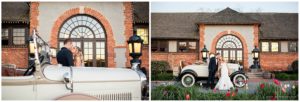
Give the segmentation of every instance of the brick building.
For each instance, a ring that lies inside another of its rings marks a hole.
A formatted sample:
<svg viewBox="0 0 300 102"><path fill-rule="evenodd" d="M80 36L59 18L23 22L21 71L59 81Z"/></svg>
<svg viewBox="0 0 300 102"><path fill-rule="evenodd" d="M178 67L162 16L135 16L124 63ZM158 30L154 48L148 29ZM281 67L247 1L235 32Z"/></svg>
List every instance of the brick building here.
<svg viewBox="0 0 300 102"><path fill-rule="evenodd" d="M188 13L152 13L151 27L152 31L151 39L151 60L161 60L168 61L174 71L178 67L180 59L190 63L193 63L198 60L202 60L202 55L200 51L206 46L209 51L214 53L219 52L226 61L234 63L240 63L247 70L253 63L253 57L251 53L256 45L260 50L260 55L259 60L262 70L270 71L287 70L290 68L293 62L297 62L298 58L298 13L243 13L235 11L230 8L227 8L216 13L206 13L202 12Z"/></svg>
<svg viewBox="0 0 300 102"><path fill-rule="evenodd" d="M133 33L133 29L136 28L138 35L143 36L142 38L148 40L148 13L149 7L148 2L141 2L137 3L127 2L2 2L2 63L7 64L15 64L19 68L27 68L28 64L28 43L25 39L29 37L33 30L36 28L40 35L52 48L56 48L58 51L63 45L63 40L67 38L71 38L75 45L83 49L84 59L85 66L100 67L130 67L130 62L131 58L129 55L127 40ZM148 70L148 43L145 43L145 46L143 47L142 66ZM57 64L56 60L52 60L51 64ZM144 10L148 12L139 12Z"/></svg>

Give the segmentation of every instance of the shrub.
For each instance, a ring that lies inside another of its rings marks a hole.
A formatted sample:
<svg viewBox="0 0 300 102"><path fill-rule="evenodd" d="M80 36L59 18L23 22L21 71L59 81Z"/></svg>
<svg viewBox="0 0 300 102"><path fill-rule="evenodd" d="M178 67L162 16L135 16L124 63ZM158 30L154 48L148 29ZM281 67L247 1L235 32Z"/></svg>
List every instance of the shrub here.
<svg viewBox="0 0 300 102"><path fill-rule="evenodd" d="M155 74L166 72L171 69L170 68L170 67L168 62L166 61L151 61L151 69L152 75Z"/></svg>
<svg viewBox="0 0 300 102"><path fill-rule="evenodd" d="M291 74L282 72L280 73L275 73L275 78L281 80L298 80L298 73L289 73Z"/></svg>
<svg viewBox="0 0 300 102"><path fill-rule="evenodd" d="M171 73L167 73L163 72L165 73L152 74L151 77L152 80L162 80L160 81L167 80L173 80L174 78L173 74Z"/></svg>

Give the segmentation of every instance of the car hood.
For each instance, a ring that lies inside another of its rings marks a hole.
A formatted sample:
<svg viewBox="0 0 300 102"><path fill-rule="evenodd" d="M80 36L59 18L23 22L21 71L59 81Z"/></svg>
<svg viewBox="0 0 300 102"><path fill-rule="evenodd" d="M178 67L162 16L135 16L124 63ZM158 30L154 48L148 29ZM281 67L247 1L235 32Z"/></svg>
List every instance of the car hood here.
<svg viewBox="0 0 300 102"><path fill-rule="evenodd" d="M73 71L73 82L76 82L81 81L79 82L86 81L102 81L106 82L111 81L139 81L140 79L138 74L134 70L123 68L116 68L98 67L72 67ZM61 81L63 80L63 76L66 72L67 73L71 74L70 67L68 67L57 65L48 65L44 67L43 72L44 75L47 79L55 81Z"/></svg>

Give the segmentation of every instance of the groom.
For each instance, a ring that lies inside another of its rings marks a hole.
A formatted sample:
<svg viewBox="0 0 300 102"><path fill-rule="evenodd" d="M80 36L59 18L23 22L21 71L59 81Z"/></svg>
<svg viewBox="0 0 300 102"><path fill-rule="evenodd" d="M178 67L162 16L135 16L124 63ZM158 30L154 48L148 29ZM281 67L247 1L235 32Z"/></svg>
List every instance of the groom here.
<svg viewBox="0 0 300 102"><path fill-rule="evenodd" d="M213 84L214 85L215 74L218 69L218 59L220 56L219 52L218 54L217 52L215 56L210 58L209 65L208 64L209 74L207 82L207 86L208 84L210 88L213 89L214 88Z"/></svg>

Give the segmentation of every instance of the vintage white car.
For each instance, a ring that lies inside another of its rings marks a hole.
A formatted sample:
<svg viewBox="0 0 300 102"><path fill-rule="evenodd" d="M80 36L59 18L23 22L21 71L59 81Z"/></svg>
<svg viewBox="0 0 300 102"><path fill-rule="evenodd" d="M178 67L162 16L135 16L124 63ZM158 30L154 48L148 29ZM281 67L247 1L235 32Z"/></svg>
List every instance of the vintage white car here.
<svg viewBox="0 0 300 102"><path fill-rule="evenodd" d="M196 64L188 65L182 68L179 73L178 78L183 86L186 87L190 87L194 85L197 81L203 80L207 80L208 76L208 65L207 63L204 63L200 64ZM237 64L228 63L229 70L230 74L229 73L231 80L236 87L241 87L245 86L246 82L247 82L248 78L242 70L241 71L240 66L241 65ZM216 73L216 77L214 78L218 78Z"/></svg>
<svg viewBox="0 0 300 102"><path fill-rule="evenodd" d="M44 44L38 42L37 40L41 40L34 32L33 37L33 41L35 45L35 55L34 62L27 70L24 74L24 76L2 76L2 99L5 100L91 100L141 100L142 96L142 90L146 85L146 78L145 74L141 72L138 68L138 64L134 62L132 69L122 68L107 68L85 67L81 68L71 67L67 67L59 65L51 65L48 51L46 51L50 49L42 45ZM41 49L39 52L39 46Z"/></svg>

